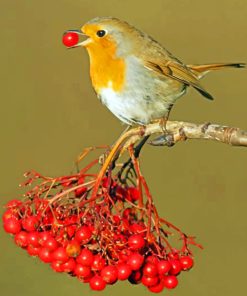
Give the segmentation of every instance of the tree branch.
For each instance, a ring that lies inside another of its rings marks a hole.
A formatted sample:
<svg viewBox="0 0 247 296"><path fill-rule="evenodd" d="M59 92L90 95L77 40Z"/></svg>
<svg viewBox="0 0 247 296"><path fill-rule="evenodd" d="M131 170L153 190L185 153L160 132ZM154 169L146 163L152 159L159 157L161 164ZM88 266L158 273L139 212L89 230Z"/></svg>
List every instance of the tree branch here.
<svg viewBox="0 0 247 296"><path fill-rule="evenodd" d="M158 146L170 146L175 144L180 141L183 141L189 139L198 139L211 140L220 142L234 146L243 146L247 147L247 131L242 130L239 128L231 127L208 123L200 124L178 121L167 121L166 125L166 129L167 133L164 133L163 128L159 122L150 124L144 127L138 127L133 129L129 131L130 136L124 146L125 148L130 145L135 143L143 137L155 134L163 134L149 143Z"/></svg>
<svg viewBox="0 0 247 296"><path fill-rule="evenodd" d="M235 146L243 146L247 147L247 131L236 128L214 124L209 123L199 124L177 121L167 121L164 134L164 127L158 122L150 124L146 126L141 126L133 128L123 133L115 143L107 156L97 177L92 194L93 198L97 195L98 190L103 177L106 173L107 169L111 166L112 162L115 162L121 154L137 142L142 139L144 139L153 134L162 134L158 137L149 143L153 145L165 146L171 146L180 141L184 141L188 139L199 139L212 140ZM128 160L127 165L128 167Z"/></svg>

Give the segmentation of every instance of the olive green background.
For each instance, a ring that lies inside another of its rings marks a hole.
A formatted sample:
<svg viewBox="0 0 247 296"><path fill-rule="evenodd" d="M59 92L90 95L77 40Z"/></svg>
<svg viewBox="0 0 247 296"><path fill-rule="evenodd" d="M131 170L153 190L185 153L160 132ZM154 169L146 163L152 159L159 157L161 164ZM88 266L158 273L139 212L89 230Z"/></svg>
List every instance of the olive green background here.
<svg viewBox="0 0 247 296"><path fill-rule="evenodd" d="M61 43L63 30L79 28L86 21L96 16L112 15L128 21L154 37L186 63L229 62L247 62L246 28L247 24L247 2L243 0L206 1L190 0L177 1L171 0L138 1L94 0L26 1L12 0L1 2L0 13L1 47L1 90L0 125L1 137L0 154L1 174L0 178L1 214L3 204L19 195L18 183L22 182L22 173L32 167L44 174L53 176L70 173L75 159L82 149L87 146L113 143L123 129L122 125L97 99L90 84L88 57L84 49L66 50ZM180 284L176 290L162 293L181 296L242 295L246 293L247 206L246 185L247 149L235 148L219 143L200 141L189 141L177 145L171 149L146 146L142 156L142 166L161 215L182 228L189 234L195 234L206 250L195 250L196 265L191 271L180 276ZM47 265L27 256L25 252L15 246L11 237L1 230L0 246L0 294L12 296L33 295L59 296L96 295L89 287L70 277L53 272ZM247 129L247 109L246 70L233 69L210 74L202 83L215 97L215 101L209 102L192 90L177 103L170 118L195 122L215 122L240 127ZM107 288L101 295L151 295L143 286L134 286L124 282Z"/></svg>

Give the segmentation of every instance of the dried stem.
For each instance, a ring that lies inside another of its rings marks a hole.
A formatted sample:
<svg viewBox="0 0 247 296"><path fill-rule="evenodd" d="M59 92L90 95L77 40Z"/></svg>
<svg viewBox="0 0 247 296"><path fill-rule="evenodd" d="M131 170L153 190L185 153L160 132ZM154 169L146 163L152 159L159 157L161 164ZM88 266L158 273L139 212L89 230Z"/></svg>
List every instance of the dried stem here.
<svg viewBox="0 0 247 296"><path fill-rule="evenodd" d="M167 121L166 125L166 129L168 133L172 136L173 144L188 139L198 139L211 140L220 142L234 146L243 146L247 147L247 131L242 130L239 128L232 127L214 124L208 123L199 124L180 121ZM156 134L163 134L163 129L159 122L158 122L147 125L143 131L143 127L138 127L130 130L132 135L125 144L127 148L130 144L134 144L144 136ZM162 143L162 139L159 143L151 142L151 144L158 145L167 145L165 139Z"/></svg>

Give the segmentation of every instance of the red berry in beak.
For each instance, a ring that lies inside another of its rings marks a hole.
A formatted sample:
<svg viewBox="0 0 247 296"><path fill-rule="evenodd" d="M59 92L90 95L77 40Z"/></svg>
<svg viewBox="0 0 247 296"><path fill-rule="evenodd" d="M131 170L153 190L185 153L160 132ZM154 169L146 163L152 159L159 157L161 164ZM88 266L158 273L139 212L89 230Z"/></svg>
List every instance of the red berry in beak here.
<svg viewBox="0 0 247 296"><path fill-rule="evenodd" d="M64 34L62 40L63 44L67 47L71 47L74 46L78 43L79 39L79 35L77 33L73 32L68 32Z"/></svg>

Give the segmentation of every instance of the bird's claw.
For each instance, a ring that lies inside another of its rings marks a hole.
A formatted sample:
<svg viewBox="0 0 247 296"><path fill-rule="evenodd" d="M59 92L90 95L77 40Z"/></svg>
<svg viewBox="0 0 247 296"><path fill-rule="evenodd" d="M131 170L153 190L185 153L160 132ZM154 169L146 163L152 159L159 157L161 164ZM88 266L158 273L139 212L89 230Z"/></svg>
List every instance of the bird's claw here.
<svg viewBox="0 0 247 296"><path fill-rule="evenodd" d="M150 145L157 146L165 146L170 147L174 146L175 143L173 134L169 134L168 133L164 134L156 138L149 142Z"/></svg>

